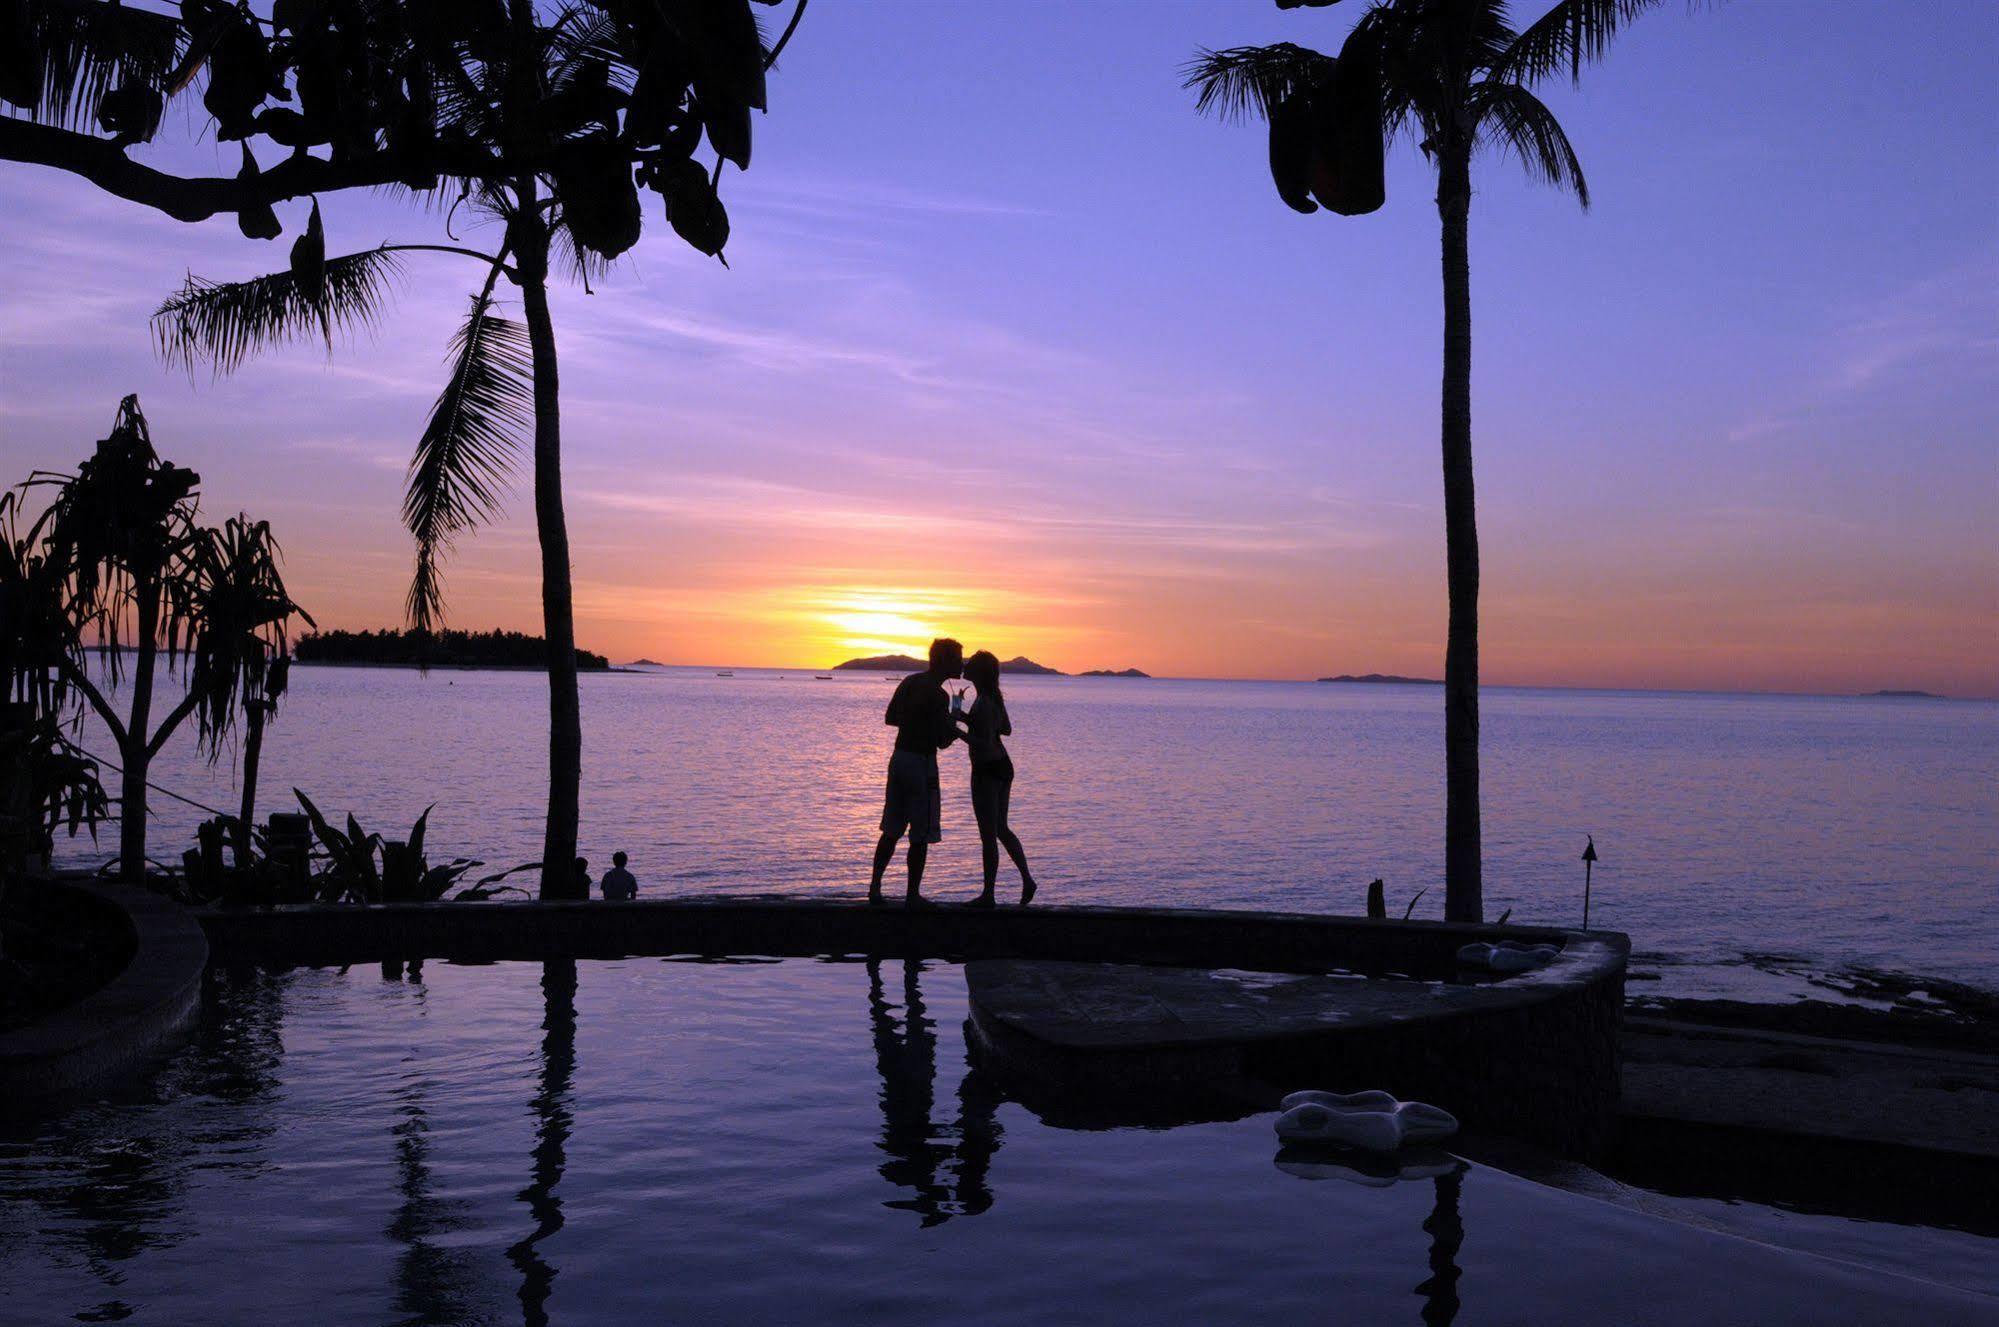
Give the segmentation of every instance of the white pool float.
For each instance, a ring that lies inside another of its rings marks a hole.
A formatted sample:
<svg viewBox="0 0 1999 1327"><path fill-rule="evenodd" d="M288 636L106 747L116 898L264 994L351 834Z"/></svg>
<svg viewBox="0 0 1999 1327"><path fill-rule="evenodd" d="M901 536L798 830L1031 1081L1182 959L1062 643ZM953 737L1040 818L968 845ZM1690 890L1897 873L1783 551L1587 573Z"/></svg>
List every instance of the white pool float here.
<svg viewBox="0 0 1999 1327"><path fill-rule="evenodd" d="M1352 1154L1339 1155L1308 1147L1284 1148L1273 1162L1276 1168L1286 1174L1309 1181L1336 1179L1370 1188L1388 1188L1400 1182L1437 1178L1463 1169L1464 1163L1449 1154L1436 1149L1418 1149L1387 1157Z"/></svg>
<svg viewBox="0 0 1999 1327"><path fill-rule="evenodd" d="M1501 941L1496 944L1477 942L1460 947L1455 954L1460 964L1497 972L1514 973L1527 971L1543 966L1554 959L1561 951L1552 944L1525 945L1512 941Z"/></svg>
<svg viewBox="0 0 1999 1327"><path fill-rule="evenodd" d="M1316 1104L1347 1111L1392 1111L1401 1103L1387 1091L1371 1090L1350 1094L1341 1094L1320 1090L1301 1090L1287 1095L1280 1101L1280 1111L1288 1111L1304 1104Z"/></svg>
<svg viewBox="0 0 1999 1327"><path fill-rule="evenodd" d="M1459 1124L1449 1112L1423 1102L1401 1102L1387 1092L1379 1090L1348 1094L1314 1091L1295 1092L1283 1098L1274 1130L1285 1143L1345 1147L1378 1153L1395 1152L1407 1144L1435 1142L1455 1134Z"/></svg>

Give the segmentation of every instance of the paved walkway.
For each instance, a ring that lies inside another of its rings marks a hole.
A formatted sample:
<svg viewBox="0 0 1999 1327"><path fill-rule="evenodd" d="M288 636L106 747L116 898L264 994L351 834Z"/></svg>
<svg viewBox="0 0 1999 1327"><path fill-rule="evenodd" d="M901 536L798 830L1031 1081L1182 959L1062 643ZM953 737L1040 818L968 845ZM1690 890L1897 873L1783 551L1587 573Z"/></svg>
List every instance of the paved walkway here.
<svg viewBox="0 0 1999 1327"><path fill-rule="evenodd" d="M1630 1016L1625 1023L1624 1112L1629 1115L1761 1129L1850 1141L1889 1143L1999 1159L1999 1058L1967 1052L1917 1048Z"/></svg>

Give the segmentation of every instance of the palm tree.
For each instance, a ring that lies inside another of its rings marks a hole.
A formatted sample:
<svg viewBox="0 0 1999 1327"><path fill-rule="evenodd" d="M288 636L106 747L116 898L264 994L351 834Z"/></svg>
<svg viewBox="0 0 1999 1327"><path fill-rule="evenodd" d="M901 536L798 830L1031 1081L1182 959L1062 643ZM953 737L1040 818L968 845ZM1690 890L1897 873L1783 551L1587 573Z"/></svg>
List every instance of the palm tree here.
<svg viewBox="0 0 1999 1327"><path fill-rule="evenodd" d="M496 226L501 240L490 252L450 245L387 245L327 260L317 207L292 251L289 270L245 282L218 284L193 278L154 315L159 347L169 358L231 371L250 353L283 341L369 326L381 315L404 252L439 252L472 259L485 270L452 346L450 370L411 461L402 513L416 543L416 564L405 606L411 626L430 631L443 623L440 560L455 539L496 516L504 487L530 438L550 705L549 788L540 891L545 898L569 892L579 816L581 733L569 548L562 494L559 370L547 289L552 269L589 283L640 238L640 186L660 192L674 233L701 253L721 258L729 223L717 191L724 164L749 165L751 109L764 109L765 73L796 28L807 0L798 0L779 40L767 48L746 0L630 0L566 4L544 17L529 0L508 0L503 22L465 39L434 43L421 51L428 139L450 146L456 160L486 163L452 177L453 208ZM495 291L503 275L520 292L524 323L499 315ZM704 136L716 155L711 169L692 157Z"/></svg>
<svg viewBox="0 0 1999 1327"><path fill-rule="evenodd" d="M1479 773L1478 614L1479 568L1471 446L1471 353L1468 233L1472 161L1483 149L1512 154L1534 179L1573 192L1586 209L1589 196L1581 164L1562 127L1531 89L1555 74L1578 78L1584 63L1598 60L1619 28L1662 0L1562 0L1523 30L1512 28L1505 0L1373 0L1334 57L1290 43L1200 51L1186 68L1185 87L1198 90L1198 110L1231 118L1259 116L1268 123L1271 171L1281 199L1302 214L1325 208L1346 216L1372 212L1384 204L1383 159L1386 143L1406 131L1437 170L1444 302L1442 433L1449 615L1445 668L1446 742L1446 916L1450 921L1482 921ZM1339 0L1277 0L1279 8L1323 7Z"/></svg>

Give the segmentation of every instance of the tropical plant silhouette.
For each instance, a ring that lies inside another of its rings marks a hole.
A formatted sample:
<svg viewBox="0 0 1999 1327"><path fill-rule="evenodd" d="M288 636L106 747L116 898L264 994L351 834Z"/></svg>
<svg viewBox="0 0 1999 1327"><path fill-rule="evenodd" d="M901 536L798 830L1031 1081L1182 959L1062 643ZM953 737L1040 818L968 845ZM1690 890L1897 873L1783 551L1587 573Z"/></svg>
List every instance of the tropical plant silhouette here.
<svg viewBox="0 0 1999 1327"><path fill-rule="evenodd" d="M55 831L66 823L71 837L86 827L95 839L97 824L111 813L96 761L78 752L63 735L63 723L77 695L59 663L63 653L81 653L69 630L63 599L64 577L48 558L44 537L48 512L31 521L24 516L23 491L17 488L0 493L0 902L11 879L23 874L30 860L44 858L52 850Z"/></svg>
<svg viewBox="0 0 1999 1327"><path fill-rule="evenodd" d="M113 428L74 475L34 474L19 491L52 486L53 498L33 529L40 537L38 574L49 586L37 595L38 667L52 671L63 692L94 709L118 748L122 777L120 804L120 875L135 882L144 875L149 766L177 729L193 716L199 745L214 760L231 732L238 708L253 712L274 705L273 681L281 677L291 617L305 614L288 596L267 526L238 517L218 531L196 525L198 474L160 459L135 395L119 405ZM128 706L122 714L92 676L87 651L92 641L103 651L105 675L116 685L130 669ZM161 663L185 677L186 691L156 723L152 712Z"/></svg>
<svg viewBox="0 0 1999 1327"><path fill-rule="evenodd" d="M233 827L237 867L250 867L261 750L266 727L287 688L291 658L289 626L294 615L312 627L314 619L288 597L279 566L281 550L267 523L238 514L196 540L190 554L205 645L193 658L189 671L189 691L197 697L196 716L213 752L240 708L245 728L239 812Z"/></svg>
<svg viewBox="0 0 1999 1327"><path fill-rule="evenodd" d="M386 308L405 252L445 253L475 260L485 269L450 349L447 377L415 448L402 511L416 544L416 565L405 604L411 626L429 632L443 623L441 559L457 537L494 518L524 449L529 451L541 565L545 657L550 686L549 793L542 859L544 896L569 890L577 835L581 734L569 548L562 492L559 370L547 285L553 270L589 283L641 236L640 188L660 193L673 232L698 251L720 259L730 228L717 189L725 163L748 168L751 112L765 107L765 73L795 30L806 0L796 0L784 33L767 47L747 0L624 0L539 9L524 0L462 6L464 21L440 31L410 23L403 48L404 119L423 123L400 131L420 143L444 145L442 173L402 180L404 187L450 197L450 213L497 227L500 242L488 252L458 245L392 244L328 259L318 202L292 247L288 270L243 282L188 281L154 316L159 350L192 370L203 361L223 373L275 343L371 326ZM317 136L271 108L257 116L260 132L314 142ZM521 294L523 322L501 315L497 293L502 276ZM711 167L695 158L703 138L715 156Z"/></svg>
<svg viewBox="0 0 1999 1327"><path fill-rule="evenodd" d="M1198 110L1234 119L1256 116L1268 123L1271 173L1281 199L1296 211L1363 215L1383 206L1385 146L1407 133L1437 170L1444 302L1444 367L1441 410L1449 614L1445 668L1446 742L1446 917L1456 921L1482 921L1479 767L1478 554L1471 444L1471 348L1468 240L1472 161L1482 152L1510 153L1535 179L1574 193L1584 208L1590 199L1582 166L1563 128L1532 89L1553 76L1579 78L1582 67L1599 59L1621 27L1664 0L1562 0L1522 30L1513 28L1505 0L1378 0L1368 5L1334 56L1290 43L1200 51L1185 69L1185 86L1198 91ZM1340 0L1275 0L1280 9L1329 7Z"/></svg>

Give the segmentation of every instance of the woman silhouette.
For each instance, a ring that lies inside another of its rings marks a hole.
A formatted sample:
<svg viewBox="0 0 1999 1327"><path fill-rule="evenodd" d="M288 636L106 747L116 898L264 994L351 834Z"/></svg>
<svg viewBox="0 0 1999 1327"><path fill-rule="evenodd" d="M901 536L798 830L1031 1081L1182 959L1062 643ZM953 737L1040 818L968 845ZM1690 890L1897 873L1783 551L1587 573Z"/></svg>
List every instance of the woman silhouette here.
<svg viewBox="0 0 1999 1327"><path fill-rule="evenodd" d="M1029 903L1037 890L1019 838L1007 824L1014 768L1002 739L1012 731L999 683L999 661L990 651L980 650L965 662L963 676L972 683L977 696L965 718L966 736L971 758L971 795L982 846L984 889L972 906L993 907L999 845L1003 844L1022 877L1021 905Z"/></svg>

